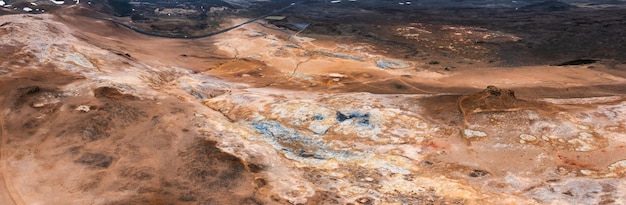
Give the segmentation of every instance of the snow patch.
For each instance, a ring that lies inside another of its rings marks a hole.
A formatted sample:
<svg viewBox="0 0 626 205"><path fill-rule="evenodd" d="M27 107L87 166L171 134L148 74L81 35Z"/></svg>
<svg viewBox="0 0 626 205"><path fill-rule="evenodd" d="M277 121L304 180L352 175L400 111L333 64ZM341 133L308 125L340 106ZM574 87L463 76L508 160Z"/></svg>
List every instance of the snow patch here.
<svg viewBox="0 0 626 205"><path fill-rule="evenodd" d="M464 135L468 138L481 137L485 137L488 135L484 132L478 131L476 130L466 129L464 131Z"/></svg>
<svg viewBox="0 0 626 205"><path fill-rule="evenodd" d="M55 4L60 5L64 4L66 2L62 1L50 0L51 2Z"/></svg>

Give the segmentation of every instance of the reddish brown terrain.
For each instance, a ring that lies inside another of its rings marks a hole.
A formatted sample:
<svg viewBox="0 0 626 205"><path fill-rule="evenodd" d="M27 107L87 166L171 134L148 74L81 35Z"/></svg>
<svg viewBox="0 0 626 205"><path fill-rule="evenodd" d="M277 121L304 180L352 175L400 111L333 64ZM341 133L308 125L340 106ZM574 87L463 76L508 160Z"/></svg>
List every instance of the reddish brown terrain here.
<svg viewBox="0 0 626 205"><path fill-rule="evenodd" d="M580 1L514 2L459 1L455 3L358 1L303 1L273 15L216 35L200 38L182 38L218 31L282 8L292 3L284 1L130 2L133 11L112 1L65 2L62 6L49 1L16 1L0 8L0 204L406 204L626 204L626 100L626 76L623 1L592 3Z"/></svg>

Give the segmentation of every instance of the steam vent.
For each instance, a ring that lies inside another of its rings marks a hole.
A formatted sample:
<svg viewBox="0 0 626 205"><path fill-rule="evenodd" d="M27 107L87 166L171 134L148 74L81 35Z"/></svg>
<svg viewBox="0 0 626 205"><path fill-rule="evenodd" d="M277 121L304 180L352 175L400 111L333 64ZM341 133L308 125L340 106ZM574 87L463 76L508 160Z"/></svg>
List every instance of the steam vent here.
<svg viewBox="0 0 626 205"><path fill-rule="evenodd" d="M144 0L0 0L0 205L424 205L626 205L626 1L563 0L559 1L527 0L414 0L410 1L352 0L190 0L168 1Z"/></svg>

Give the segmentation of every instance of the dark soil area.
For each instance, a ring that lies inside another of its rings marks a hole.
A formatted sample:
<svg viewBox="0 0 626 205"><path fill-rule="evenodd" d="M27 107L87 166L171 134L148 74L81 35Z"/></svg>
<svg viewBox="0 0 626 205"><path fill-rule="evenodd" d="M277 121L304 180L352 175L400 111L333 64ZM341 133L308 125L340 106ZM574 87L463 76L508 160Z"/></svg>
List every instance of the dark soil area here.
<svg viewBox="0 0 626 205"><path fill-rule="evenodd" d="M288 18L284 20L269 22L279 27L292 29L294 33L302 29L291 26L295 23L305 23L309 25L304 30L302 35L318 38L340 38L344 40L366 42L380 47L381 52L390 53L409 60L439 60L446 64L454 64L463 59L503 66L514 66L548 64L556 64L573 59L585 58L626 60L626 29L625 6L618 2L551 1L441 1L435 2L423 1L400 5L396 2L386 1L361 0L354 2L347 1L332 4L327 1L298 1L295 6L280 14ZM127 16L131 19L124 20L143 30L170 35L200 35L224 28L231 17L253 18L274 11L292 3L292 1L280 0L253 3L245 6L228 3L224 1L182 1L174 3L167 1L140 1L130 4L122 0L110 0L93 6L103 12L118 16ZM458 36L464 40L451 40L449 36L460 35L455 31L445 30L449 27L483 29L492 34L507 34L519 38L515 41L497 40L487 40L474 36ZM397 29L414 25L415 24L429 25L431 34L414 39L406 38L398 33Z"/></svg>
<svg viewBox="0 0 626 205"><path fill-rule="evenodd" d="M594 8L580 8L562 3L544 3L529 5L524 10L513 8L477 8L467 7L445 8L430 8L426 6L416 6L410 9L405 8L377 7L360 4L329 5L322 2L316 2L287 11L288 21L301 22L310 22L311 26L302 33L309 34L323 34L337 36L349 36L366 41L389 45L389 42L404 45L398 48L411 47L421 52L447 56L451 59L471 58L475 60L496 62L506 66L513 66L543 64L552 64L578 58L593 58L626 60L626 31L622 28L626 27L626 17L620 14L626 12L626 8L621 7L600 9ZM392 29L409 26L412 22L438 26L469 27L481 28L496 33L505 33L517 36L520 40L512 42L484 41L478 38L468 39L475 43L437 42L445 41L450 32L442 32L418 42L399 37ZM429 41L443 45L448 44L466 52L456 52L438 47L432 48L425 47L423 41ZM490 51L486 54L479 50L470 48L477 45Z"/></svg>

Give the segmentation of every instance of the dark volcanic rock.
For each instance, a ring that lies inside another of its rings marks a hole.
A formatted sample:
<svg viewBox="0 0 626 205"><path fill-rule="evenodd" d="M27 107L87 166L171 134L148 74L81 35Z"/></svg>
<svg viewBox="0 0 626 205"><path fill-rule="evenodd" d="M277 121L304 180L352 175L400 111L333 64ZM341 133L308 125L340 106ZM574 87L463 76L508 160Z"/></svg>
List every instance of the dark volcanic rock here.
<svg viewBox="0 0 626 205"><path fill-rule="evenodd" d="M119 90L117 88L109 87L101 87L94 90L94 96L98 98L105 97L103 98L108 98L114 100L134 100L138 98L132 95L123 93Z"/></svg>
<svg viewBox="0 0 626 205"><path fill-rule="evenodd" d="M567 11L572 9L577 8L577 7L563 2L550 0L550 1L541 2L541 3L532 4L522 7L519 8L519 10L526 11L550 11L548 12L557 11Z"/></svg>
<svg viewBox="0 0 626 205"><path fill-rule="evenodd" d="M94 168L106 168L110 166L113 160L113 157L104 154L98 153L84 153L79 159L75 160L75 162L81 164Z"/></svg>
<svg viewBox="0 0 626 205"><path fill-rule="evenodd" d="M577 65L581 65L592 64L596 62L597 62L597 60L589 59L575 59L577 60L573 60L565 62L556 65L559 66Z"/></svg>

